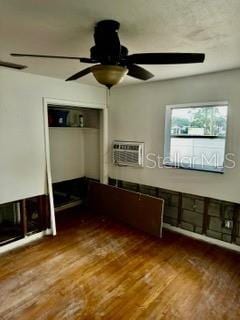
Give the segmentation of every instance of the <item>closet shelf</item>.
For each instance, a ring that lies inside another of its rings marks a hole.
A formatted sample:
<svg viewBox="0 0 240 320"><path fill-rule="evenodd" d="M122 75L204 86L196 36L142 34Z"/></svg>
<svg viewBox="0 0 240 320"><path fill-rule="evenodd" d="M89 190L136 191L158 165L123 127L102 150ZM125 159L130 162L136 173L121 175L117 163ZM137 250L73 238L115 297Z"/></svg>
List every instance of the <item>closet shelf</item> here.
<svg viewBox="0 0 240 320"><path fill-rule="evenodd" d="M88 127L72 127L68 126L70 127L65 126L67 127L62 126L64 127L58 126L52 126L48 128L53 129L72 129L87 130L99 130L98 128Z"/></svg>

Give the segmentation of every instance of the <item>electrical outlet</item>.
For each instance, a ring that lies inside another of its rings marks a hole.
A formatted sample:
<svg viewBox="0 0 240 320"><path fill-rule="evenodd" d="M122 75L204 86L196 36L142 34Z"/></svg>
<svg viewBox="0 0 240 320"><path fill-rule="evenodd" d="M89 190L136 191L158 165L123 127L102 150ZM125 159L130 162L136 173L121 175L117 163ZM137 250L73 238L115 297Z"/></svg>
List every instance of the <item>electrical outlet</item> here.
<svg viewBox="0 0 240 320"><path fill-rule="evenodd" d="M228 229L232 229L233 227L233 221L231 220L225 220L224 223L224 227Z"/></svg>

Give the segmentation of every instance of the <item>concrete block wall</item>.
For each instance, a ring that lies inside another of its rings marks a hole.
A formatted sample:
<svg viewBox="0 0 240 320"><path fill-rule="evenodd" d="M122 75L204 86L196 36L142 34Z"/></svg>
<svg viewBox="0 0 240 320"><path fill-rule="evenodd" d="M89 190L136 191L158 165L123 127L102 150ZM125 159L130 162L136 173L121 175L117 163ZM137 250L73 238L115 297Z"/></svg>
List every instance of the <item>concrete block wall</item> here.
<svg viewBox="0 0 240 320"><path fill-rule="evenodd" d="M208 236L221 240L228 242L232 242L232 229L225 228L225 220L229 220L233 221L234 217L234 212L235 208L234 204L222 201L218 201L216 200L210 199L209 203L208 216L208 227L206 233Z"/></svg>
<svg viewBox="0 0 240 320"><path fill-rule="evenodd" d="M134 183L122 181L119 181L117 185L115 186L117 186L124 189L131 191L136 191L136 193L139 189L138 190L138 185Z"/></svg>
<svg viewBox="0 0 240 320"><path fill-rule="evenodd" d="M226 242L240 244L240 206L239 204L188 194L173 191L135 183L119 180L109 178L109 184L129 190L146 194L164 199L164 222L196 233L203 234L209 237L221 240ZM231 228L225 228L225 220L229 220L233 223Z"/></svg>
<svg viewBox="0 0 240 320"><path fill-rule="evenodd" d="M238 217L236 231L237 236L236 237L236 244L240 245L240 214Z"/></svg>
<svg viewBox="0 0 240 320"><path fill-rule="evenodd" d="M184 229L195 232L200 233L202 233L203 220L204 204L204 199L200 197L193 196L185 194L182 195L182 200L181 213L180 222L179 226Z"/></svg>
<svg viewBox="0 0 240 320"><path fill-rule="evenodd" d="M165 200L164 207L164 222L168 223L174 226L177 226L178 224L178 220L179 208L178 210L179 204L179 195L177 192L171 191L167 191L163 189L159 189L157 195L159 197Z"/></svg>
<svg viewBox="0 0 240 320"><path fill-rule="evenodd" d="M15 220L15 216L17 213L17 202L11 202L13 203L8 203L0 205L0 224L8 221L13 222Z"/></svg>

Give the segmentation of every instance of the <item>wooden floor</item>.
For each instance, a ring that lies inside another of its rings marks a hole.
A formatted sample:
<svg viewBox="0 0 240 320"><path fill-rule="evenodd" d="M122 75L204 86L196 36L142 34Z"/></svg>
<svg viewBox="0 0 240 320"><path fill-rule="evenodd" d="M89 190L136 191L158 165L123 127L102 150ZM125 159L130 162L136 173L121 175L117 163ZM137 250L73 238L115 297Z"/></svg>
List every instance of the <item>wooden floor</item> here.
<svg viewBox="0 0 240 320"><path fill-rule="evenodd" d="M48 237L29 246L11 252L0 257L0 319L8 320L67 319L105 319L109 320L120 319L132 320L137 319L147 319L151 320L162 319L204 320L225 319L240 319L240 256L231 252L172 233L166 231L162 240L151 237L120 224L101 217L88 216L84 213L78 214L68 212L68 223L62 215L60 223L58 236L54 238Z"/></svg>

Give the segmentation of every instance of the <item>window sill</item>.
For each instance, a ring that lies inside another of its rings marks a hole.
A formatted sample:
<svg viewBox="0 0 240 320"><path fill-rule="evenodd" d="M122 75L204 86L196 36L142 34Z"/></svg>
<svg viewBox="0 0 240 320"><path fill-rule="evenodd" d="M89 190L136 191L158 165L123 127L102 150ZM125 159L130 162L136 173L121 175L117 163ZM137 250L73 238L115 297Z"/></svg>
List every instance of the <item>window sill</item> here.
<svg viewBox="0 0 240 320"><path fill-rule="evenodd" d="M164 163L164 166L167 167L175 169L180 169L192 171L197 171L214 173L223 174L224 172L224 168L222 167L217 168L215 167L207 166L195 165L194 167L190 167L190 165L188 164L181 164L171 163L167 162L169 163Z"/></svg>

